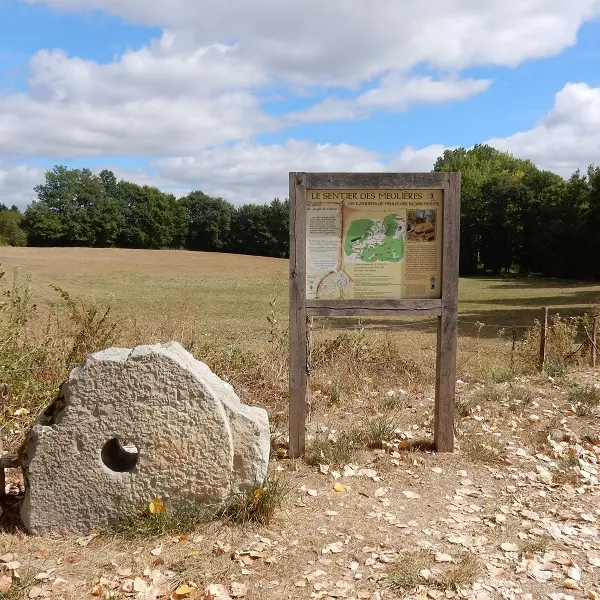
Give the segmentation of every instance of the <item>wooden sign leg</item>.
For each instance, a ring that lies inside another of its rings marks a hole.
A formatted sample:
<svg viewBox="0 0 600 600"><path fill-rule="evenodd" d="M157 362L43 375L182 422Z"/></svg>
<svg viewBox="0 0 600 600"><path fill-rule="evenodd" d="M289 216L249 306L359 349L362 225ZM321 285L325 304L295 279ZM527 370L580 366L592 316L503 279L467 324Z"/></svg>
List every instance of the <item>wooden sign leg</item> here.
<svg viewBox="0 0 600 600"><path fill-rule="evenodd" d="M289 391L289 456L295 458L303 455L305 446L305 438L307 403L309 392L308 359L309 343L309 332L307 326L306 308L297 304L290 313L290 368Z"/></svg>
<svg viewBox="0 0 600 600"><path fill-rule="evenodd" d="M435 413L434 422L434 444L437 452L452 452L454 448L454 405L456 378L457 317L457 309L450 310L442 308L442 317L438 317L438 328L436 374Z"/></svg>

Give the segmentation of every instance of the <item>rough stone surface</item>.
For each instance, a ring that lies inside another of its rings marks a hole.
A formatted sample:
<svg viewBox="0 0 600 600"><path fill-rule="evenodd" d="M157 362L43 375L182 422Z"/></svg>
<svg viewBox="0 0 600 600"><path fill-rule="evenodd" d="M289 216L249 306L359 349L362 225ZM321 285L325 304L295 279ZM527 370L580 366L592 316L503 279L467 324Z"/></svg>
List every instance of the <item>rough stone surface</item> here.
<svg viewBox="0 0 600 600"><path fill-rule="evenodd" d="M266 476L270 446L268 418L265 409L242 404L231 386L219 378L203 363L197 360L175 341L162 345L139 346L133 349L112 348L90 355L62 386L61 394L32 427L21 453L27 489L20 514L26 527L32 534L50 531L81 533L106 524L125 506L146 506L157 495L168 503L187 502L218 504L232 492L262 484ZM139 450L137 455L129 453L115 442L103 447L114 438L124 445L133 445ZM133 467L122 472L113 470Z"/></svg>

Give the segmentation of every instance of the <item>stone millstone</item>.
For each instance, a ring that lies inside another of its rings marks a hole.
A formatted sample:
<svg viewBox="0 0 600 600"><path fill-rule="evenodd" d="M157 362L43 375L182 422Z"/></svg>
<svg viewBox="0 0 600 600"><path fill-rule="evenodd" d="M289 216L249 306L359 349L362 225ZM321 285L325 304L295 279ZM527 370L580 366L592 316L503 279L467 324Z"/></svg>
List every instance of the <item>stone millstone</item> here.
<svg viewBox="0 0 600 600"><path fill-rule="evenodd" d="M220 504L230 493L262 485L266 477L270 447L268 418L265 409L242 404L231 386L219 378L203 363L197 360L175 341L162 345L139 346L133 349L112 348L88 356L81 366L72 371L59 396L34 424L20 454L27 488L20 513L24 524L31 533L56 532L85 533L96 527L106 525L124 508L146 506L155 496L172 503Z"/></svg>

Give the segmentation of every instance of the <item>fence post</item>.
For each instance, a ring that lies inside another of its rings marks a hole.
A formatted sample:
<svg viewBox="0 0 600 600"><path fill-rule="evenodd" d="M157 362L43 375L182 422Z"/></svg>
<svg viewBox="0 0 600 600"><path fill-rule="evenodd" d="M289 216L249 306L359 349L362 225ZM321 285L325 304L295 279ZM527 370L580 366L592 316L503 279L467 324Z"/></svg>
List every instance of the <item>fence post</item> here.
<svg viewBox="0 0 600 600"><path fill-rule="evenodd" d="M597 338L598 320L599 315L597 314L593 316L592 331L592 350L591 348L592 356L592 368L595 369L596 367L597 354L598 354Z"/></svg>
<svg viewBox="0 0 600 600"><path fill-rule="evenodd" d="M543 310L543 314L541 326L540 346L539 369L540 371L544 371L546 362L546 348L547 338L548 316L548 308L544 306Z"/></svg>
<svg viewBox="0 0 600 600"><path fill-rule="evenodd" d="M6 491L6 483L4 466L0 463L0 499L4 498ZM2 438L0 433L0 460L3 455L3 451Z"/></svg>
<svg viewBox="0 0 600 600"><path fill-rule="evenodd" d="M513 326L512 331L512 342L510 360L511 372L514 376L514 360L516 347L517 337L517 330L515 326Z"/></svg>

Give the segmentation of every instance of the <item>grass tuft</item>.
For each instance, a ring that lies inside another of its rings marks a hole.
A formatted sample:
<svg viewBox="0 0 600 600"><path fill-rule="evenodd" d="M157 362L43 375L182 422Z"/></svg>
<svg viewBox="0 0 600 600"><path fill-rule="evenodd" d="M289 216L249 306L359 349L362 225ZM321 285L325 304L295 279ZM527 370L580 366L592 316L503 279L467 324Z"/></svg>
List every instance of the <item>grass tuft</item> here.
<svg viewBox="0 0 600 600"><path fill-rule="evenodd" d="M506 458L506 450L505 446L500 439L495 436L484 434L477 434L473 432L469 432L464 435L462 443L462 451L474 462L486 464L495 464L502 463Z"/></svg>
<svg viewBox="0 0 600 600"><path fill-rule="evenodd" d="M457 564L443 571L436 579L435 586L441 589L448 590L457 591L462 588L474 583L480 572L480 564L476 557L472 556L466 556Z"/></svg>
<svg viewBox="0 0 600 600"><path fill-rule="evenodd" d="M426 581L421 575L420 572L431 564L431 555L426 551L422 550L405 554L399 557L398 561L388 575L387 580L389 587L396 592L403 592L412 590Z"/></svg>
<svg viewBox="0 0 600 600"><path fill-rule="evenodd" d="M383 447L385 443L391 441L396 435L396 431L400 425L398 412L386 412L370 420L360 428L357 434L363 443L370 448L379 449Z"/></svg>
<svg viewBox="0 0 600 600"><path fill-rule="evenodd" d="M357 438L356 431L354 429L341 433L337 436L322 433L318 433L310 442L307 447L305 455L305 459L308 464L315 466L321 464L325 464L334 467L342 467L347 464L354 462L360 447L360 444Z"/></svg>
<svg viewBox="0 0 600 600"><path fill-rule="evenodd" d="M522 546L521 551L523 553L528 553L532 554L541 553L545 553L550 545L552 539L549 535L544 535L528 541Z"/></svg>
<svg viewBox="0 0 600 600"><path fill-rule="evenodd" d="M581 417L594 417L600 407L600 389L590 386L585 388L579 386L574 388L573 388L569 395L569 401L571 402L574 412Z"/></svg>
<svg viewBox="0 0 600 600"><path fill-rule="evenodd" d="M289 479L280 474L274 476L270 476L262 487L258 487L232 494L219 516L236 524L257 523L263 525L269 524L277 511L282 507L294 488Z"/></svg>
<svg viewBox="0 0 600 600"><path fill-rule="evenodd" d="M207 523L215 517L216 513L215 507L209 507L192 502L178 503L165 502L164 512L152 514L147 506L143 508L122 508L114 519L108 524L107 530L112 533L120 534L127 538L144 537L176 536L189 534L197 528L199 524Z"/></svg>

